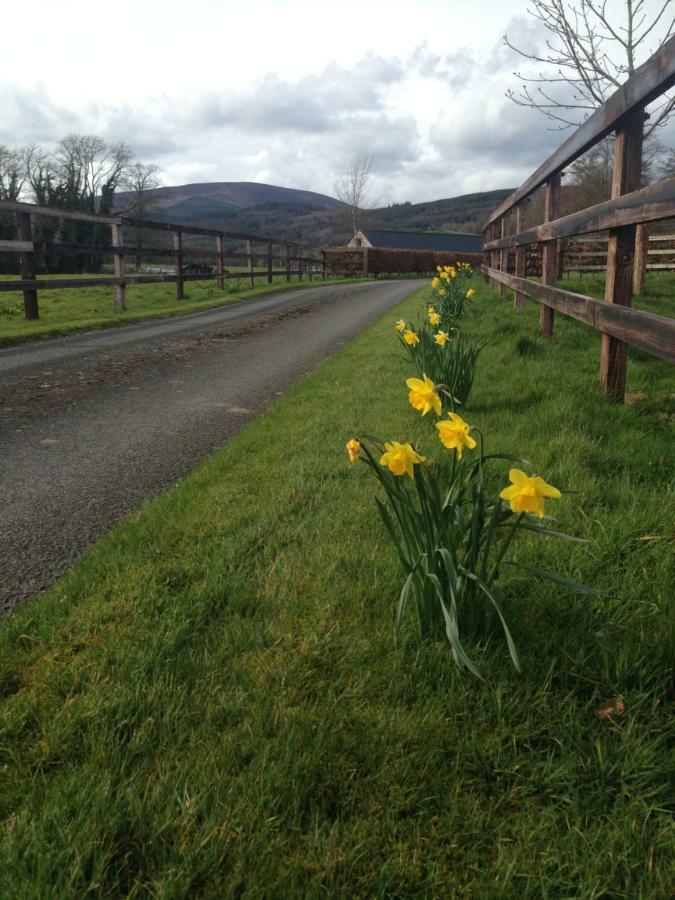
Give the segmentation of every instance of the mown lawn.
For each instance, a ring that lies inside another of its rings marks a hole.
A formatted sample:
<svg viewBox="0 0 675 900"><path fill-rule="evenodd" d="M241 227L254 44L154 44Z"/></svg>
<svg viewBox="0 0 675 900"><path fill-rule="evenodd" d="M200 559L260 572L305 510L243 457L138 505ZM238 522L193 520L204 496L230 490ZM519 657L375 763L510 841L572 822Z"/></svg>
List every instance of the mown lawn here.
<svg viewBox="0 0 675 900"><path fill-rule="evenodd" d="M530 302L521 316L477 282L478 301L466 324L485 347L466 419L482 428L490 449L526 454L549 481L570 491L556 507L562 529L590 539L585 545L524 539L517 548L522 559L594 585L609 596L574 595L513 571L506 612L520 652L524 674L515 673L499 634L470 649L488 683L457 673L444 644L418 645L411 622L395 647L392 621L401 578L372 502L374 483L365 466L348 464L344 442L360 430L399 440L419 438L430 455L443 452L427 424L407 405L404 379L409 373L391 324L418 311L422 297L411 298L306 378L173 491L148 505L98 544L66 579L0 626L0 897L266 897L372 896L503 897L667 897L673 884L668 738L674 733L668 709L672 696L672 385L666 365L636 352L630 365L629 392L644 398L625 408L606 403L597 392L599 337L579 324L556 317L556 338L546 343L537 337L537 306ZM598 704L621 696L626 712L609 722L593 714ZM506 462L495 471L494 488L506 483ZM666 310L667 298L656 298L649 308Z"/></svg>
<svg viewBox="0 0 675 900"><path fill-rule="evenodd" d="M290 283L286 281L286 276L276 275L271 286L259 277L255 288L249 287L246 281L236 279L225 282L225 289L221 292L214 280L185 282L183 301L176 301L175 285L170 283L131 285L127 287L127 311L120 311L114 308L115 292L114 286L45 290L38 293L40 316L39 320L27 321L24 317L22 293L18 292L0 293L0 346L79 331L115 326L142 319L178 315L275 292L327 285L346 280L341 278L321 280L316 274L311 281L306 276L300 283L295 276Z"/></svg>

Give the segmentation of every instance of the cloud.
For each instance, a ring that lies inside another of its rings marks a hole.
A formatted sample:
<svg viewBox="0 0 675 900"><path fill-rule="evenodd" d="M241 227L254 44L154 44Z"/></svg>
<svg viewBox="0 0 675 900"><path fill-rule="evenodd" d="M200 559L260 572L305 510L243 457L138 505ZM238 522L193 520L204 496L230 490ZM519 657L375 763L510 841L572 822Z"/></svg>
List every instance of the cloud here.
<svg viewBox="0 0 675 900"><path fill-rule="evenodd" d="M88 102L69 110L51 96L45 86L1 88L0 143L15 144L30 142L54 143L69 132L97 133L110 142L126 140L142 160L160 165L166 184L203 180L257 180L330 193L354 156L366 152L374 157L373 194L389 201L420 201L513 186L524 180L565 137L537 112L518 107L505 97L507 86L517 84L512 74L520 59L500 41L479 53L457 45L447 54L422 43L408 55L387 57L370 53L348 65L330 62L318 71L293 78L270 72L251 83L146 97L124 103ZM510 21L506 29L516 45L536 49L544 38L540 24L521 16Z"/></svg>

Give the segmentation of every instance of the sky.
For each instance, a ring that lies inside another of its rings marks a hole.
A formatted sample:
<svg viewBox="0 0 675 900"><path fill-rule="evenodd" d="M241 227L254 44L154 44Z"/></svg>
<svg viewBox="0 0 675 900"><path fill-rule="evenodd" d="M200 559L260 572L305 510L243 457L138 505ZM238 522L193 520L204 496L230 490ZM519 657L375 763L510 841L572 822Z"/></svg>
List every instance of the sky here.
<svg viewBox="0 0 675 900"><path fill-rule="evenodd" d="M370 203L417 202L519 185L565 137L539 113L515 106L504 93L518 84L513 71L525 69L521 60L502 43L505 32L518 46L541 48L543 33L528 14L525 0L407 0L364 0L263 2L259 0L161 0L30 0L30 22L21 3L3 10L0 29L15 38L4 41L0 62L0 144L54 143L70 132L98 134L109 141L126 141L142 161L159 165L164 185L203 181L256 181L334 194L334 186L358 153L374 157Z"/></svg>

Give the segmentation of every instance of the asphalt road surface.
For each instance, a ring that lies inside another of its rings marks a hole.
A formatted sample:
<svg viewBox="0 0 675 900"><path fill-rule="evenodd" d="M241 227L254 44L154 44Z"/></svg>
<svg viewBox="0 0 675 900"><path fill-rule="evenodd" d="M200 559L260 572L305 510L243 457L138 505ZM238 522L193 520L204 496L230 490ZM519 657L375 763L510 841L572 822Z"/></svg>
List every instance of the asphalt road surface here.
<svg viewBox="0 0 675 900"><path fill-rule="evenodd" d="M146 499L172 486L299 378L424 283L417 280L320 287L261 297L189 315L0 350L0 610L10 608L52 584L103 532Z"/></svg>

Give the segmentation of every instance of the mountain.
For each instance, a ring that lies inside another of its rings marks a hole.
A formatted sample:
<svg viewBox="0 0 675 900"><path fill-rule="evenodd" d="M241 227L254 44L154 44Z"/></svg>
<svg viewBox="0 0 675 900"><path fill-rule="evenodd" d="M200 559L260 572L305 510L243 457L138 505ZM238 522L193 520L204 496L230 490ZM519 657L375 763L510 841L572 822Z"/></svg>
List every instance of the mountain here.
<svg viewBox="0 0 675 900"><path fill-rule="evenodd" d="M326 247L345 245L352 236L350 219L347 208L339 200L319 193L248 182L226 182L165 187L149 192L154 204L149 218L246 234L271 236L281 241L297 241L311 246ZM363 228L398 230L441 230L479 233L488 215L513 191L504 189L421 203L399 203L363 212ZM129 203L129 195L122 193L116 196L116 208L122 209Z"/></svg>
<svg viewBox="0 0 675 900"><path fill-rule="evenodd" d="M226 213L271 204L299 204L320 209L336 209L342 207L341 202L335 198L311 191L287 188L259 183L243 182L216 182L214 183L199 183L158 188L150 192L154 206L153 217L159 212L169 221L175 212L179 217L175 221L183 221L182 217L216 213ZM131 202L132 196L127 191L116 194L116 209L122 209Z"/></svg>

